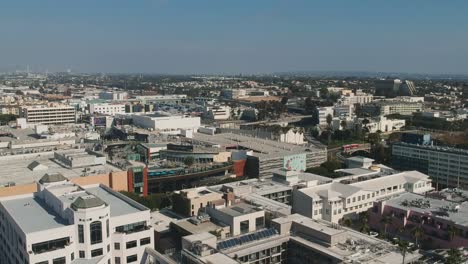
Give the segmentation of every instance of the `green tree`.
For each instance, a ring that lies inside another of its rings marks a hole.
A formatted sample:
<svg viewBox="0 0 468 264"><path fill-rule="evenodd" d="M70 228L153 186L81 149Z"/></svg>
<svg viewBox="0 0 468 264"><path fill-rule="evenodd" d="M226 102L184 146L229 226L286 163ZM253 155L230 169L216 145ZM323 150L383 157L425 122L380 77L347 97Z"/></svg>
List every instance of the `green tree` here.
<svg viewBox="0 0 468 264"><path fill-rule="evenodd" d="M329 146L331 144L332 132L333 130L331 125L333 118L331 114L329 114L326 116L327 128L327 141Z"/></svg>
<svg viewBox="0 0 468 264"><path fill-rule="evenodd" d="M363 233L368 234L370 230L370 229L367 223L362 223L360 228L359 231Z"/></svg>
<svg viewBox="0 0 468 264"><path fill-rule="evenodd" d="M288 97L284 96L283 98L282 96L281 103L281 104L286 105L288 101Z"/></svg>
<svg viewBox="0 0 468 264"><path fill-rule="evenodd" d="M349 218L345 218L343 221L343 225L346 225L344 226L350 227L352 223L351 219Z"/></svg>
<svg viewBox="0 0 468 264"><path fill-rule="evenodd" d="M388 215L385 216L384 215L380 221L384 226L384 233L386 236L387 232L387 229L388 225L392 223L393 221L392 217Z"/></svg>
<svg viewBox="0 0 468 264"><path fill-rule="evenodd" d="M407 252L408 253L412 253L413 251L410 246L408 241L404 240L400 240L397 242L397 246L403 258L402 259L402 264L405 264L405 260Z"/></svg>
<svg viewBox="0 0 468 264"><path fill-rule="evenodd" d="M342 120L340 123L340 124L344 131L345 130L347 129L347 121L346 120Z"/></svg>
<svg viewBox="0 0 468 264"><path fill-rule="evenodd" d="M448 250L448 256L445 258L446 264L460 264L464 261L462 253L459 249L451 248L453 249Z"/></svg>
<svg viewBox="0 0 468 264"><path fill-rule="evenodd" d="M185 156L184 163L185 165L189 167L190 167L194 164L195 160L193 156L187 156L186 158Z"/></svg>
<svg viewBox="0 0 468 264"><path fill-rule="evenodd" d="M452 240L453 240L453 238L459 234L459 229L455 228L455 227L450 225L447 230L448 236L449 234L449 239Z"/></svg>
<svg viewBox="0 0 468 264"><path fill-rule="evenodd" d="M372 133L368 134L368 136L367 141L373 146L377 145L376 144L381 142L381 137L379 133Z"/></svg>
<svg viewBox="0 0 468 264"><path fill-rule="evenodd" d="M415 243L417 247L418 246L419 238L420 240L425 233L424 230L421 226L417 225L419 226L417 226L413 229L411 233L415 239Z"/></svg>

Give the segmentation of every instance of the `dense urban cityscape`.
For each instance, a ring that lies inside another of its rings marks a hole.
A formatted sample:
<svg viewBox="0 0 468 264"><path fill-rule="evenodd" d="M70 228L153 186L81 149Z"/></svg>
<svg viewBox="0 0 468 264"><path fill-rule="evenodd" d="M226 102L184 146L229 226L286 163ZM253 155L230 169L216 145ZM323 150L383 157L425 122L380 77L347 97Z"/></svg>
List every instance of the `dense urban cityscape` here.
<svg viewBox="0 0 468 264"><path fill-rule="evenodd" d="M46 1L39 6L33 1L0 3L0 72L0 264L340 264L468 264L468 73L466 41L467 4L437 3L433 1L398 1L394 3L319 1L178 1Z"/></svg>

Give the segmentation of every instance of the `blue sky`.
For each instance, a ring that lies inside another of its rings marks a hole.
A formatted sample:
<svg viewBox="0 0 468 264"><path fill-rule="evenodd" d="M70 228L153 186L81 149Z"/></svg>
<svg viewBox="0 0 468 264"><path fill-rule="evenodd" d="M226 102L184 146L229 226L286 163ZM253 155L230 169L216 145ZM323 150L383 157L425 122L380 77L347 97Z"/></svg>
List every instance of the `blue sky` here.
<svg viewBox="0 0 468 264"><path fill-rule="evenodd" d="M315 1L309 0L92 0L0 0L0 70L23 69L29 64L33 70L62 71L70 67L73 71L88 72L202 73L266 73L282 71L382 71L424 73L459 73L468 74L468 1L396 0L341 0Z"/></svg>

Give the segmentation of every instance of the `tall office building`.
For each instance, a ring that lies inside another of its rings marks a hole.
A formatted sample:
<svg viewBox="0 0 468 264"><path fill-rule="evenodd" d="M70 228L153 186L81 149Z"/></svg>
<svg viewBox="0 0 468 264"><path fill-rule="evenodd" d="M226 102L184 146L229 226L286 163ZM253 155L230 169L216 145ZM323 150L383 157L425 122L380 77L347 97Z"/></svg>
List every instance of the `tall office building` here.
<svg viewBox="0 0 468 264"><path fill-rule="evenodd" d="M404 81L397 79L383 79L375 81L375 95L378 96L394 97L399 96L410 96L415 94L416 88L413 82L408 80Z"/></svg>
<svg viewBox="0 0 468 264"><path fill-rule="evenodd" d="M0 263L62 264L69 263L123 264L130 263L144 263L143 258L146 247L153 247L154 236L153 229L150 225L150 210L143 206L103 185L78 186L60 174L47 174L38 181L39 191L33 194L7 197L0 199Z"/></svg>
<svg viewBox="0 0 468 264"><path fill-rule="evenodd" d="M29 106L21 108L21 116L25 118L28 123L52 124L76 123L76 110L73 106L61 105L50 104L46 106L45 105L37 106Z"/></svg>
<svg viewBox="0 0 468 264"><path fill-rule="evenodd" d="M446 187L468 187L468 150L428 145L424 145L405 143L401 142L393 145L392 150L392 161L394 169L409 170L417 170L430 176L435 187L439 189Z"/></svg>

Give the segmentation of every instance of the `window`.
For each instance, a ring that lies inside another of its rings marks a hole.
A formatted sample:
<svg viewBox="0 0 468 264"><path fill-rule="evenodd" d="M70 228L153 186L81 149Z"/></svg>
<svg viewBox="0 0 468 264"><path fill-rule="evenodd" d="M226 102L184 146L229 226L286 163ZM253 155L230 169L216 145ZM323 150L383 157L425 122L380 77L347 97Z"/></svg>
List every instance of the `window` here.
<svg viewBox="0 0 468 264"><path fill-rule="evenodd" d="M48 264L48 261L41 261L43 262L38 262L34 264Z"/></svg>
<svg viewBox="0 0 468 264"><path fill-rule="evenodd" d="M115 264L120 264L121 263L120 258L121 257L115 257L115 262L114 260Z"/></svg>
<svg viewBox="0 0 468 264"><path fill-rule="evenodd" d="M126 243L126 249L128 249L133 248L137 246L137 242L135 239L134 241L130 241Z"/></svg>
<svg viewBox="0 0 468 264"><path fill-rule="evenodd" d="M70 240L68 236L63 238L57 239L34 244L32 246L32 251L37 254L39 254L45 252L51 251L64 248L68 245Z"/></svg>
<svg viewBox="0 0 468 264"><path fill-rule="evenodd" d="M249 232L249 220L245 220L245 221L240 222L240 230L242 234Z"/></svg>
<svg viewBox="0 0 468 264"><path fill-rule="evenodd" d="M117 227L116 228L116 232L123 233L132 233L141 231L146 230L146 222L144 221L140 222L138 222L130 224Z"/></svg>
<svg viewBox="0 0 468 264"><path fill-rule="evenodd" d="M106 232L108 238L110 235L109 220L108 218L106 221Z"/></svg>
<svg viewBox="0 0 468 264"><path fill-rule="evenodd" d="M79 251L79 258L85 258L85 252L83 251Z"/></svg>
<svg viewBox="0 0 468 264"><path fill-rule="evenodd" d="M99 221L95 221L90 224L90 236L91 244L95 244L103 242L102 241L102 223Z"/></svg>
<svg viewBox="0 0 468 264"><path fill-rule="evenodd" d="M120 243L114 243L114 249L116 250L120 250Z"/></svg>
<svg viewBox="0 0 468 264"><path fill-rule="evenodd" d="M71 253L71 259L73 262L74 258L74 253Z"/></svg>
<svg viewBox="0 0 468 264"><path fill-rule="evenodd" d="M61 257L59 258L53 259L53 260L52 264L66 264L66 259L65 257Z"/></svg>
<svg viewBox="0 0 468 264"><path fill-rule="evenodd" d="M140 245L145 245L150 244L151 240L151 238L149 237L145 238L142 238L140 241Z"/></svg>
<svg viewBox="0 0 468 264"><path fill-rule="evenodd" d="M260 217L256 218L256 229L259 230L257 229L262 229L264 226L264 217Z"/></svg>
<svg viewBox="0 0 468 264"><path fill-rule="evenodd" d="M103 250L104 249L101 248L97 249L91 250L91 257L95 257L103 255Z"/></svg>
<svg viewBox="0 0 468 264"><path fill-rule="evenodd" d="M107 247L107 252L110 252L110 244L108 244Z"/></svg>
<svg viewBox="0 0 468 264"><path fill-rule="evenodd" d="M130 255L132 256L127 256L127 263L129 263L136 262L137 260L137 255Z"/></svg>
<svg viewBox="0 0 468 264"><path fill-rule="evenodd" d="M84 229L83 225L78 225L78 235L79 243L84 243Z"/></svg>

